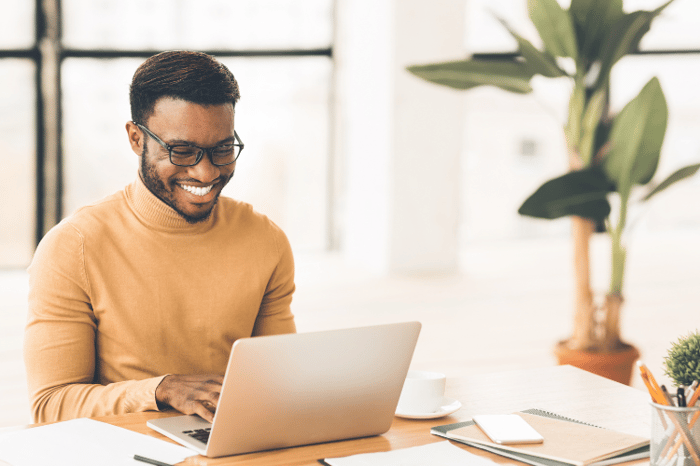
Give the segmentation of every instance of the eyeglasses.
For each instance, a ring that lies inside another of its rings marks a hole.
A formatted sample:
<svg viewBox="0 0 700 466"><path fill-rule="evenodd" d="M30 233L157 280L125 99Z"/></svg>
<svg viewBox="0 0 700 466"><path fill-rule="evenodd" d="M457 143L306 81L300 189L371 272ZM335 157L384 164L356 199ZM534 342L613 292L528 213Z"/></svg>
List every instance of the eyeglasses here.
<svg viewBox="0 0 700 466"><path fill-rule="evenodd" d="M183 167L196 166L207 152L213 165L218 166L225 166L235 163L243 149L244 145L234 130L234 136L236 143L225 144L209 148L203 148L198 146L187 144L182 144L170 145L166 143L144 126L136 122L133 123L147 134L165 149L169 151L170 162L174 165Z"/></svg>

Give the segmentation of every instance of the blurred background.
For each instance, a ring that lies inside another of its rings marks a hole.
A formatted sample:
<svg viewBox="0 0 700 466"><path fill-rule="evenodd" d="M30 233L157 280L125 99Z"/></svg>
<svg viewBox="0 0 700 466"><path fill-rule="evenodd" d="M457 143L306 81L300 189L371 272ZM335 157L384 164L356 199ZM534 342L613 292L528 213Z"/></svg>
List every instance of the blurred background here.
<svg viewBox="0 0 700 466"><path fill-rule="evenodd" d="M563 132L569 90L567 82L534 83L535 93L517 96L487 86L464 93L426 83L404 71L408 65L460 59L470 54L508 54L518 49L515 42L493 17L495 11L524 36L539 44L523 0L27 0L0 3L0 158L4 172L0 184L0 427L29 423L21 336L26 315L27 267L42 234L74 210L123 188L135 179L138 160L129 147L124 126L129 117L128 88L133 72L146 57L165 49L191 49L213 53L233 71L243 94L236 110L236 129L247 147L225 194L251 203L285 229L296 255L298 289L293 306L300 332L413 319L424 323L413 366L455 375L556 364L550 351L557 340L568 337L573 313L573 278L568 219L541 221L518 216L518 205L543 182L568 169ZM642 350L642 359L663 380L662 359L672 340L699 328L700 286L700 176L694 176L633 212L622 334ZM654 23L639 52L620 61L612 78L612 107L619 110L653 76L659 77L669 104L669 124L658 174L659 179L700 158L700 4L696 0L676 0ZM609 262L605 239L593 239L593 280L602 295L606 290ZM628 10L657 8L659 0L624 0Z"/></svg>

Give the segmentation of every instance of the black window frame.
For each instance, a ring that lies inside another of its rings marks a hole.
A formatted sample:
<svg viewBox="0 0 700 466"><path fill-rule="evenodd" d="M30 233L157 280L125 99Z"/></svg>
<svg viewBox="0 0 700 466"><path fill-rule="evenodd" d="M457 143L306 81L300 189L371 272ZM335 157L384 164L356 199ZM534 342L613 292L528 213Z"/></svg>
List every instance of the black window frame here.
<svg viewBox="0 0 700 466"><path fill-rule="evenodd" d="M35 0L35 40L31 47L23 49L0 49L0 59L26 59L32 61L35 67L34 87L36 104L35 115L36 179L35 235L36 245L49 229L63 218L63 194L64 176L62 150L62 113L61 66L64 60L71 58L107 59L130 58L147 58L161 51L149 49L79 49L62 47L62 31L61 0ZM296 57L325 56L333 60L333 44L328 48L302 49L241 50L223 49L201 51L225 58L234 57ZM657 55L661 56L680 55L700 55L700 49L677 49L639 50L631 55ZM517 52L475 53L474 58L497 60L516 58Z"/></svg>
<svg viewBox="0 0 700 466"><path fill-rule="evenodd" d="M30 47L22 49L0 49L0 60L15 58L30 60L34 63L35 71L34 88L36 104L35 117L36 170L35 175L35 245L39 242L47 232L63 218L64 169L62 151L62 113L61 66L64 60L72 58L101 59L140 58L145 59L162 51L151 49L88 49L64 48L62 42L62 30L61 0L34 0L35 24L34 44ZM199 50L221 58L242 57L304 57L323 56L333 60L332 44L325 48L299 49L295 48L285 49L242 50L226 49Z"/></svg>

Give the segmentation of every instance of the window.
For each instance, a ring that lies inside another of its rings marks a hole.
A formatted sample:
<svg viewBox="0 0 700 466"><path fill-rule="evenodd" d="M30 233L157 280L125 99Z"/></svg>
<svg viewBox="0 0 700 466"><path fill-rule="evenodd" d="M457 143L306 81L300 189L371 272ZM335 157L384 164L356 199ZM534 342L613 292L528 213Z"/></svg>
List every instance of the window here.
<svg viewBox="0 0 700 466"><path fill-rule="evenodd" d="M34 39L34 9L31 2L3 2L0 6L0 74L3 84L0 89L0 158L4 171L3 179L0 185L0 266L13 267L26 266L33 252L36 215L36 131L36 91L35 86L36 62L30 49Z"/></svg>
<svg viewBox="0 0 700 466"><path fill-rule="evenodd" d="M166 49L193 49L214 54L231 69L239 82L242 97L236 112L236 128L247 146L225 194L250 203L285 229L295 250L323 250L329 246L329 187L332 62L332 0L238 0L36 0L36 5L48 12L46 22L35 20L33 2L4 2L0 10L0 70L7 85L0 89L0 135L4 144L3 161L13 175L2 183L1 222L11 221L13 228L2 228L0 239L0 266L27 266L36 243L52 225L79 207L117 191L135 179L138 160L128 145L124 125L129 118L128 87L135 68L148 56ZM49 127L57 121L55 138ZM56 47L53 57L47 43Z"/></svg>

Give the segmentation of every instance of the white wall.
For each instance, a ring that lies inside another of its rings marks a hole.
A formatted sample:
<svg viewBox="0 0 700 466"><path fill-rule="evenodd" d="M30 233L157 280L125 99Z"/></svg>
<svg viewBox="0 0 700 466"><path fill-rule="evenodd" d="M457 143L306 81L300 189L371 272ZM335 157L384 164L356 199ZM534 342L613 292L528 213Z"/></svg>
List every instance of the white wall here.
<svg viewBox="0 0 700 466"><path fill-rule="evenodd" d="M431 2L416 0L339 0L336 5L337 33L335 44L337 105L337 144L341 187L338 214L342 253L351 262L381 273L421 274L426 273L450 273L458 270L459 182L459 166L464 116L463 93L429 84L413 76L404 69L408 65L433 62L463 56L464 0L443 0Z"/></svg>
<svg viewBox="0 0 700 466"><path fill-rule="evenodd" d="M494 10L518 30L538 44L537 34L527 16L526 1L494 0L337 0L335 46L336 102L335 143L336 166L334 216L339 249L349 262L383 274L426 274L462 272L468 269L468 251L486 243L534 238L567 237L570 226L568 218L551 221L522 217L516 213L522 202L544 182L567 171L567 158L563 132L570 87L568 79L534 78L534 93L518 96L489 86L462 92L427 83L404 71L407 65L453 60L478 52L502 52L516 49L516 43L488 11ZM669 103L669 126L656 183L681 166L700 161L700 137L697 128L700 115L698 88L690 83L697 67L695 55L666 57L645 56L622 59L613 76L613 103L621 108L651 76L659 76ZM697 197L700 175L660 195L644 208L630 211L635 219L634 235L657 231L700 227L700 204L683 202ZM671 10L663 19L683 27L683 15ZM667 44L656 34L653 47ZM531 143L532 152L526 154L522 146ZM687 12L691 3L679 0ZM665 24L659 18L659 29L663 32Z"/></svg>

